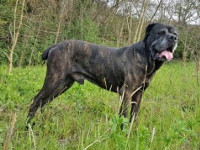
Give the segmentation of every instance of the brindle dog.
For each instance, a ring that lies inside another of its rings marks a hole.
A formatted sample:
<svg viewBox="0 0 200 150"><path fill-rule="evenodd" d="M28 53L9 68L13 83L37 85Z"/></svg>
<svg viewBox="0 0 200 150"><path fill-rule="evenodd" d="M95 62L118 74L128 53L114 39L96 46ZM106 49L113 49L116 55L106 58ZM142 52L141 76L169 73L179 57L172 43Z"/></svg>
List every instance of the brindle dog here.
<svg viewBox="0 0 200 150"><path fill-rule="evenodd" d="M34 97L34 101L30 108L28 116L28 123L33 118L38 108L39 107L43 107L46 103L50 102L55 98L70 88L76 80L79 84L84 84L84 80L86 79L105 89L119 93L119 95L123 95L123 100L119 114L128 117L129 111L129 105L131 105L130 116L130 122L134 116L138 112L144 90L148 87L152 78L164 62L172 59L174 51L177 46L177 32L173 26L157 23L152 23L146 29L146 34L144 40L130 46L119 48L112 48L77 40L67 40L54 45L43 52L42 59L47 61L47 70L45 82L40 92Z"/></svg>

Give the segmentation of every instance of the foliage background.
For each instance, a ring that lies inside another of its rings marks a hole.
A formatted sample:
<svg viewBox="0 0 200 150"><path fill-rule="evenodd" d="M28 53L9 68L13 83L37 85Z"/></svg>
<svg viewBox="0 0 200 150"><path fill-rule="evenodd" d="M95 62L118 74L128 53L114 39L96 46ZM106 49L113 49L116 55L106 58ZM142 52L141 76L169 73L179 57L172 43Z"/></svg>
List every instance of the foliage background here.
<svg viewBox="0 0 200 150"><path fill-rule="evenodd" d="M193 54L199 55L200 26L199 25L199 2L194 0L184 1L179 0L167 2L161 0L157 2L144 0L106 0L108 1L100 0L25 0L25 6L23 10L23 15L22 26L19 33L19 37L13 55L13 62L14 66L36 65L41 63L40 57L42 52L51 45L57 42L69 39L78 39L96 43L115 47L119 47L132 44L137 41L142 39L144 35L144 30L150 22L161 22L173 25L179 29L180 37L179 46L175 54L176 58L182 59L185 61L188 59L194 59ZM8 54L9 56L9 50L13 43L13 35L18 25L22 7L22 0L19 0L17 7L16 4L16 0L1 0L0 3L0 64L9 64ZM134 40L138 27L141 27L141 35L138 40ZM143 23L139 24L140 18L143 18ZM16 20L14 23L14 13L16 16ZM16 15L14 12L16 6Z"/></svg>

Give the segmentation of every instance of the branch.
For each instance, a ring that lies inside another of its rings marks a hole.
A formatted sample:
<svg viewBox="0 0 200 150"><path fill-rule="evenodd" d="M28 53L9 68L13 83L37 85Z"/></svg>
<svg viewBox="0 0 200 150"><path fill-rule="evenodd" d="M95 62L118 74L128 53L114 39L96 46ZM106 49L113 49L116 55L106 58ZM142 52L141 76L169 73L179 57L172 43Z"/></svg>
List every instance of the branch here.
<svg viewBox="0 0 200 150"><path fill-rule="evenodd" d="M7 57L7 58L9 62L9 57L7 53L2 49L1 50L6 57Z"/></svg>
<svg viewBox="0 0 200 150"><path fill-rule="evenodd" d="M15 37L16 33L15 33L16 19L16 15L18 3L18 0L16 0L16 3L14 11L14 17L13 24L14 22L13 29L14 27L13 32L13 37L12 42L14 42Z"/></svg>
<svg viewBox="0 0 200 150"><path fill-rule="evenodd" d="M156 9L156 10L150 20L150 22L151 22L157 13L157 12L160 7L163 0L160 0L160 1Z"/></svg>

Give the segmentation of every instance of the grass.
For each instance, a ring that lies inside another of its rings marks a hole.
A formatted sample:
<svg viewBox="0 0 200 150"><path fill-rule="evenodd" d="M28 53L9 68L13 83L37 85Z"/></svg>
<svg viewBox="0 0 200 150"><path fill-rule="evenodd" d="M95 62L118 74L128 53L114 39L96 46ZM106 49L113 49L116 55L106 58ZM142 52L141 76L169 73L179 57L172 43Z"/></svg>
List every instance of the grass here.
<svg viewBox="0 0 200 150"><path fill-rule="evenodd" d="M127 125L123 131L119 130L121 122L127 122L127 119L119 118L117 114L119 103L117 94L106 91L88 82L81 86L76 84L64 94L57 98L51 103L47 105L44 112L38 112L34 120L36 124L32 130L24 131L27 112L33 98L42 86L45 74L46 67L42 66L19 68L14 68L12 75L7 75L7 67L0 65L0 149L3 149L3 144L17 150L28 149L68 150L75 149L81 150L84 149L94 150L149 150L196 150L200 149L200 87L197 83L197 76L195 72L195 64L191 62L184 64L180 62L166 63L157 73L152 83L145 93L143 99L139 115L134 124L133 130L129 139L126 138L128 127ZM9 133L13 132L12 136L9 141Z"/></svg>

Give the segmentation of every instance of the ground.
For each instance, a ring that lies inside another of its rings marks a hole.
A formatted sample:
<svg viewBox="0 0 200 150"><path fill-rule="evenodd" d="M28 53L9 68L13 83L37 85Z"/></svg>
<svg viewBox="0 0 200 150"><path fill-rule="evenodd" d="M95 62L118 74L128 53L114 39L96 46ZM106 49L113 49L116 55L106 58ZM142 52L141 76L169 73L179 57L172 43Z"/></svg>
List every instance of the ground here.
<svg viewBox="0 0 200 150"><path fill-rule="evenodd" d="M184 63L176 61L170 63L166 63L158 72L154 78L152 83L145 93L139 114L139 116L134 123L130 138L126 137L128 128L128 124L122 132L120 128L121 121L127 123L127 119L122 118L118 118L119 98L116 94L102 89L88 82L81 86L76 83L72 88L49 104L42 114L39 110L34 120L36 124L33 129L25 132L25 126L26 116L32 99L41 88L44 80L46 70L46 66L40 66L20 68L14 68L12 75L7 74L8 67L4 66L0 66L0 150L4 146L19 150L24 149L29 150L33 149L64 150L76 149L103 150L149 150L159 149L196 150L200 149L200 87L198 79L200 75L196 70L195 62ZM17 116L15 121L12 122L15 112ZM14 131L9 141L10 131ZM14 129L8 128L13 125Z"/></svg>

